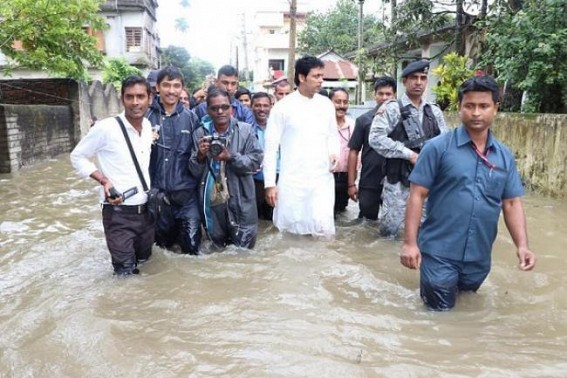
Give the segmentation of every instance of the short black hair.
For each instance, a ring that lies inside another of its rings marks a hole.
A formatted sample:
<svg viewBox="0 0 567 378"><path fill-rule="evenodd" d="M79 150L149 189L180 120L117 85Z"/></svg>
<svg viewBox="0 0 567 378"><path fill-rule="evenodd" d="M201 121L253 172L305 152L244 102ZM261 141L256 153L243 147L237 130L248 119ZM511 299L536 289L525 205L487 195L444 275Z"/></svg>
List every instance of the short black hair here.
<svg viewBox="0 0 567 378"><path fill-rule="evenodd" d="M229 77L235 76L237 77L239 76L238 71L236 68L230 65L224 65L218 70L217 77L218 79L222 75Z"/></svg>
<svg viewBox="0 0 567 378"><path fill-rule="evenodd" d="M242 88L241 86L235 93L235 98L238 99L243 95L247 95L251 98L252 96L251 91L246 88Z"/></svg>
<svg viewBox="0 0 567 378"><path fill-rule="evenodd" d="M329 93L329 98L332 99L337 92L344 92L347 96L347 100L350 97L348 91L346 89L342 88L333 88Z"/></svg>
<svg viewBox="0 0 567 378"><path fill-rule="evenodd" d="M465 94L469 92L491 92L494 104L499 102L499 88L497 83L493 77L486 75L482 76L476 76L468 79L462 83L459 89L458 94L458 103L460 104L463 99Z"/></svg>
<svg viewBox="0 0 567 378"><path fill-rule="evenodd" d="M255 100L262 98L268 98L268 101L269 99L271 103L271 98L269 94L265 92L255 92L251 99L252 101L250 102L254 103Z"/></svg>
<svg viewBox="0 0 567 378"><path fill-rule="evenodd" d="M168 66L160 70L157 77L157 83L158 85L165 79L173 80L178 79L181 81L183 87L184 85L184 77L182 73L179 69L179 68L172 66Z"/></svg>
<svg viewBox="0 0 567 378"><path fill-rule="evenodd" d="M299 79L299 75L307 76L312 69L317 67L324 68L324 62L318 58L313 56L306 56L297 60L295 64L295 69L294 82L298 87L300 83Z"/></svg>
<svg viewBox="0 0 567 378"><path fill-rule="evenodd" d="M397 84L395 79L389 76L381 76L375 81L374 86L374 92L376 92L379 88L386 87L391 87L395 95L397 92Z"/></svg>
<svg viewBox="0 0 567 378"><path fill-rule="evenodd" d="M121 86L121 95L123 98L125 91L125 89L132 86L139 84L143 85L146 87L148 95L152 94L151 93L151 89L149 83L146 78L143 77L139 75L133 75L127 77L122 81Z"/></svg>
<svg viewBox="0 0 567 378"><path fill-rule="evenodd" d="M217 97L222 96L226 97L229 101L230 103L230 97L227 91L224 90L216 87L214 87L207 91L206 101L207 105L207 108L210 104L210 100L213 98Z"/></svg>

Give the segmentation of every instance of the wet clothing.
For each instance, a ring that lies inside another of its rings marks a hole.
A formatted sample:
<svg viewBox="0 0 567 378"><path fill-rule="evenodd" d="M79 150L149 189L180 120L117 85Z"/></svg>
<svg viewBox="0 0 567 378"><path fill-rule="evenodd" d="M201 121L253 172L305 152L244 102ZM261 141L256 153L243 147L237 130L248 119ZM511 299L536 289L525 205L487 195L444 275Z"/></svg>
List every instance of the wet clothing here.
<svg viewBox="0 0 567 378"><path fill-rule="evenodd" d="M339 145L334 107L330 99L316 93L312 99L302 95L299 91L295 91L276 103L271 111L266 132L266 140L264 168L265 187L276 187L276 160L279 147L281 159L280 173L277 185L277 202L274 212L274 224L279 230L299 234L306 234L328 236L335 234L333 207L334 203L334 179L330 169L329 155L339 156Z"/></svg>
<svg viewBox="0 0 567 378"><path fill-rule="evenodd" d="M353 150L361 152L361 165L360 176L358 185L359 217L363 217L372 220L376 220L378 216L378 211L382 201L381 198L385 168L385 159L372 148L369 144L368 139L373 119L379 106L378 106L358 117L355 122L355 126L349 142L349 148Z"/></svg>
<svg viewBox="0 0 567 378"><path fill-rule="evenodd" d="M210 156L203 162L198 161L198 142L204 136L216 133L211 121L202 124L195 132L193 137L195 148L191 157L189 167L194 175L200 177L200 211L203 218L207 235L218 249L230 244L246 248L253 248L256 240L258 215L256 207L255 188L253 176L260 168L263 154L252 125L231 119L230 127L225 135L231 157L230 161L222 162L215 160Z"/></svg>
<svg viewBox="0 0 567 378"><path fill-rule="evenodd" d="M241 102L234 98L231 98L231 103L233 110L232 117L236 118L239 121L247 123L251 125L256 125L255 117L250 109L242 104ZM200 121L202 121L204 117L208 115L207 109L207 105L206 100L198 105L193 109Z"/></svg>
<svg viewBox="0 0 567 378"><path fill-rule="evenodd" d="M152 125L159 125L159 139L153 144L150 165L150 171L152 187L160 189L166 196L165 210L161 213L156 225L156 244L164 248L171 248L178 243L182 247L182 253L198 254L201 239L200 224L200 218L198 208L198 180L188 169L189 160L194 147L192 136L193 132L198 126L198 120L195 114L186 108L179 101L171 115L166 113L160 101L154 101L146 116L150 121Z"/></svg>
<svg viewBox="0 0 567 378"><path fill-rule="evenodd" d="M425 304L430 308L437 311L442 311L449 310L455 306L456 298L459 292L471 291L476 292L480 287L488 275L490 270L491 260L481 261L467 262L443 258L438 256L422 253L422 259L420 267L420 295Z"/></svg>
<svg viewBox="0 0 567 378"><path fill-rule="evenodd" d="M485 267L488 275L491 258L491 249L497 234L497 228L503 200L522 196L524 191L512 152L497 140L489 130L486 146L488 164L475 151L471 140L464 126L460 127L432 140L426 144L410 176L410 181L428 189L427 217L419 229L418 244L422 253L447 262L461 269L480 264ZM437 281L455 281L444 276L443 272L430 268L425 259L422 263L422 271L427 271L423 278L426 282ZM459 274L459 282L463 281Z"/></svg>
<svg viewBox="0 0 567 378"><path fill-rule="evenodd" d="M120 126L113 116L100 121L90 128L89 132L77 145L71 153L71 163L81 176L88 177L99 169L110 181L118 192L122 193L133 187L138 187L138 193L126 199L122 205L114 206L106 203L104 189L101 184L99 191L100 202L103 206L102 212L104 231L114 270L116 274L130 274L138 272L136 267L138 260L144 260L150 257L151 249L154 239L154 223L145 210L145 205L147 197L139 178L126 141ZM144 177L147 183L151 183L148 171L152 141L151 125L147 120L143 120L141 134L125 118L124 112L118 116L122 119ZM89 160L96 155L97 166Z"/></svg>
<svg viewBox="0 0 567 378"><path fill-rule="evenodd" d="M385 103L373 120L369 135L369 145L386 158L386 176L382 193L382 205L379 210L378 216L380 236L393 237L399 236L403 231L403 225L406 205L406 201L409 195L409 183L407 179L411 165L409 161L415 151L405 146L403 141L392 139L391 134L400 124L402 110L409 111L408 117L414 117L421 129L421 135L425 135L423 124L427 122L433 122L440 133L444 133L448 130L441 110L435 105L423 100L417 109L414 105L405 92L400 99L401 107L397 100L391 100ZM392 158L397 167L399 175L394 175L388 166ZM401 160L408 160L407 164ZM431 117L426 116L430 113ZM430 108L425 110L426 106Z"/></svg>
<svg viewBox="0 0 567 378"><path fill-rule="evenodd" d="M132 207L122 206L113 206L108 204L103 206L102 213L103 226L107 245L112 257L112 264L116 274L130 274L135 272L138 263L148 260L151 255L154 242L154 222L147 211L132 211L136 206Z"/></svg>

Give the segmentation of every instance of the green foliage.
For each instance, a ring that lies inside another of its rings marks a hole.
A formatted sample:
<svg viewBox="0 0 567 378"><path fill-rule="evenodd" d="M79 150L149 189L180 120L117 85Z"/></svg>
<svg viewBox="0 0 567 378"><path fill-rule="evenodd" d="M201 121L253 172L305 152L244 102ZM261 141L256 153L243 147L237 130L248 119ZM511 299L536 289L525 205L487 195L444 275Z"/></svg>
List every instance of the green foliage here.
<svg viewBox="0 0 567 378"><path fill-rule="evenodd" d="M313 13L308 15L306 23L306 28L298 34L299 48L301 52L316 55L332 50L339 54L343 54L354 51L358 45L358 15L359 9L357 3L350 0L339 0L334 8L325 13ZM363 20L363 46L374 44L382 40L382 36L383 26L382 22L375 17L370 15L365 15Z"/></svg>
<svg viewBox="0 0 567 378"><path fill-rule="evenodd" d="M473 70L467 68L467 58L459 55L454 52L444 56L442 60L443 63L432 72L440 78L437 86L433 87L432 90L436 95L436 100L443 110L447 109L452 111L456 111L458 106L458 89L465 80L473 76Z"/></svg>
<svg viewBox="0 0 567 378"><path fill-rule="evenodd" d="M87 25L94 30L102 30L106 27L104 19L97 14L102 0L71 0L61 1L39 0L13 0L0 2L0 51L8 58L9 62L4 71L8 74L15 68L23 68L48 71L53 75L85 80L88 76L88 67L100 67L103 60L102 54L96 49L96 39L86 33L83 27ZM16 48L15 41L21 42L22 49Z"/></svg>
<svg viewBox="0 0 567 378"><path fill-rule="evenodd" d="M124 58L111 58L106 60L104 66L102 74L104 84L105 83L112 83L117 90L120 91L122 81L127 77L133 75L142 75L142 73L139 69L135 67L130 65Z"/></svg>
<svg viewBox="0 0 567 378"><path fill-rule="evenodd" d="M205 80L206 75L213 74L214 72L214 68L212 64L199 58L192 58L185 48L176 46L169 46L163 50L162 57L162 62L163 66L171 65L180 69L184 76L185 80L185 85L193 90L201 87Z"/></svg>
<svg viewBox="0 0 567 378"><path fill-rule="evenodd" d="M485 25L487 31L486 42L486 48L482 64L493 67L501 82L512 82L516 88L527 92L527 101L522 109L527 112L567 112L567 16L567 2L563 0L528 0L523 3L523 9L514 14L502 12L488 19Z"/></svg>

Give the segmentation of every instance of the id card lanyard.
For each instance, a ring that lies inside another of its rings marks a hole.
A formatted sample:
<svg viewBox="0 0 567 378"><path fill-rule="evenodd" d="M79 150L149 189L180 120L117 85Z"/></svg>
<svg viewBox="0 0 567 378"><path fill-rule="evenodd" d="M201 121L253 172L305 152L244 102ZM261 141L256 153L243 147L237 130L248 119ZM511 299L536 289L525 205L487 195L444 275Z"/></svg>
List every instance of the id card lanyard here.
<svg viewBox="0 0 567 378"><path fill-rule="evenodd" d="M484 154L478 148L474 142L471 142L472 147L477 156L478 156L489 169L489 177L491 177L493 171L496 167L496 165L492 163L488 160L488 154L490 150L487 147Z"/></svg>

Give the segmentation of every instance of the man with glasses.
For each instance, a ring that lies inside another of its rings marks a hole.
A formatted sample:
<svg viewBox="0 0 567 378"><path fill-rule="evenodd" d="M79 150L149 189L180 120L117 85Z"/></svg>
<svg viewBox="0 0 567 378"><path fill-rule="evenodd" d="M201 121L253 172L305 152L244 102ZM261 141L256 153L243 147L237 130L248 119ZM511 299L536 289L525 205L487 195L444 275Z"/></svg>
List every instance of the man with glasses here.
<svg viewBox="0 0 567 378"><path fill-rule="evenodd" d="M150 165L150 171L152 187L159 188L165 195L165 204L156 225L156 243L159 247L170 249L177 245L181 246L181 252L187 254L198 254L201 237L200 217L198 207L198 178L192 175L188 168L189 159L193 150L192 135L193 131L198 127L198 119L193 112L185 108L180 99L184 84L184 78L179 69L170 66L163 69L159 72L157 79L157 85L159 93L158 101L154 101L147 115L154 129L159 135L152 149Z"/></svg>
<svg viewBox="0 0 567 378"><path fill-rule="evenodd" d="M229 94L222 89L214 88L209 90L206 98L207 110L211 120L203 123L194 133L193 138L194 148L190 161L189 167L195 177L201 177L201 205L206 233L215 247L221 249L230 244L245 248L253 248L256 240L258 218L255 199L255 188L253 176L260 168L263 156L253 125L238 121L231 116L231 106Z"/></svg>

